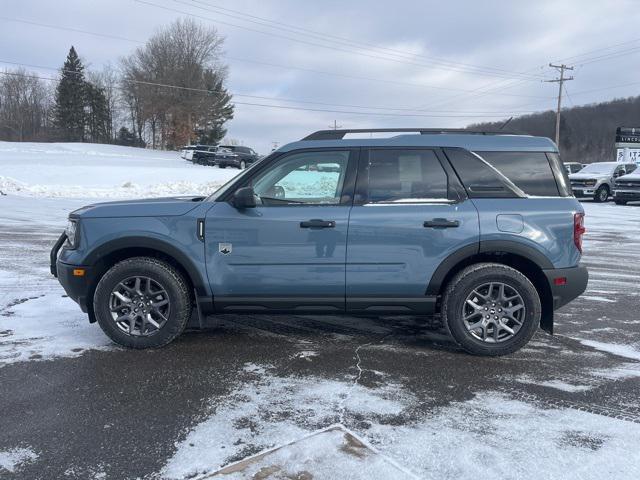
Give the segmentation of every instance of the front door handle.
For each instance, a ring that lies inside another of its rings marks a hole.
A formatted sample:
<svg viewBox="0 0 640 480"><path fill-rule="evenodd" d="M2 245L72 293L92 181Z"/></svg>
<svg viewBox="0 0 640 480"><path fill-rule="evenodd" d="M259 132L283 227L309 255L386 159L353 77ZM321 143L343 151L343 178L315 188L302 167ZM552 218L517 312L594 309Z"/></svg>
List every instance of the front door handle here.
<svg viewBox="0 0 640 480"><path fill-rule="evenodd" d="M434 219L426 221L422 224L426 228L454 228L459 227L460 223L458 220L451 220L443 218L434 218Z"/></svg>
<svg viewBox="0 0 640 480"><path fill-rule="evenodd" d="M300 227L303 228L319 229L324 228L335 228L335 221L327 221L319 219L312 219L308 221L304 221L300 222Z"/></svg>

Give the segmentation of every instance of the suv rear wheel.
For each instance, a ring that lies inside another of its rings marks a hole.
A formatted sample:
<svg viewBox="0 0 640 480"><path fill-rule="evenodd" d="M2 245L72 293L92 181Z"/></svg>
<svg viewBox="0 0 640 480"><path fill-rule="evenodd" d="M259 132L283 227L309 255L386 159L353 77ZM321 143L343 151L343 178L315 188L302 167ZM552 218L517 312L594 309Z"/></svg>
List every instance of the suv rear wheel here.
<svg viewBox="0 0 640 480"><path fill-rule="evenodd" d="M446 287L442 302L442 314L444 323L457 343L468 352L476 355L497 356L515 352L527 343L536 331L541 318L541 304L537 290L527 277L518 271L505 265L492 263L483 263L467 267L457 274Z"/></svg>
<svg viewBox="0 0 640 480"><path fill-rule="evenodd" d="M138 349L165 346L182 333L190 317L192 309L192 302L187 284L180 272L170 265L160 260L148 257L135 257L118 262L106 272L98 283L94 296L94 309L98 323L106 334L115 342L123 346Z"/></svg>

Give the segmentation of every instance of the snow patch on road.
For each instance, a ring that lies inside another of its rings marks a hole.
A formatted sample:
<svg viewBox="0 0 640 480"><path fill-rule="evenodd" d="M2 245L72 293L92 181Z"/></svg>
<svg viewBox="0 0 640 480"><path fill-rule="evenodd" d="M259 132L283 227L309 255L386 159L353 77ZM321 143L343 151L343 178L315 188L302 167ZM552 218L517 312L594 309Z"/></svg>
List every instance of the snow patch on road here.
<svg viewBox="0 0 640 480"><path fill-rule="evenodd" d="M29 448L15 448L4 451L0 451L0 474L4 471L10 473L16 473L24 464L32 462L36 460L38 456L34 451Z"/></svg>
<svg viewBox="0 0 640 480"><path fill-rule="evenodd" d="M610 353L619 356L636 360L640 360L640 350L637 349L630 345L607 343L598 341L575 338L578 341L583 345L591 347L600 351Z"/></svg>
<svg viewBox="0 0 640 480"><path fill-rule="evenodd" d="M525 479L552 478L575 479L611 477L630 480L640 478L640 452L632 439L640 437L640 425L571 409L543 409L498 393L483 392L470 399L434 409L425 415L414 413L422 408L421 401L398 384L390 383L371 389L346 379L341 381L307 377L275 377L253 365L247 369L256 374L250 379L243 379L241 386L203 422L187 433L163 471L166 478L179 478L216 471L223 466L276 446L288 443L334 423L342 400L347 397L344 425L366 440L384 455L422 477L470 479L514 478ZM292 452L287 470L298 471L305 469L304 458ZM331 470L319 478L339 478L342 465L335 459Z"/></svg>
<svg viewBox="0 0 640 480"><path fill-rule="evenodd" d="M318 429L337 423L341 402L348 394L350 402L345 406L348 417L354 415L365 417L374 415L380 418L401 414L412 401L397 385L392 384L373 390L348 381L342 382L309 377L301 378L294 377L282 378L269 375L254 365L248 365L245 371L252 374L253 380L245 379L244 383L220 405L208 419L186 434L186 438L176 445L177 451L164 468L163 475L169 478L183 478L190 475L215 471L227 464L281 444L289 443Z"/></svg>
<svg viewBox="0 0 640 480"><path fill-rule="evenodd" d="M47 294L42 296L20 299L19 303L5 307L0 312L0 367L11 363L34 360L47 360L57 357L72 357L81 355L85 350L105 350L114 348L113 344L97 325L89 323L87 317L72 300L59 294Z"/></svg>

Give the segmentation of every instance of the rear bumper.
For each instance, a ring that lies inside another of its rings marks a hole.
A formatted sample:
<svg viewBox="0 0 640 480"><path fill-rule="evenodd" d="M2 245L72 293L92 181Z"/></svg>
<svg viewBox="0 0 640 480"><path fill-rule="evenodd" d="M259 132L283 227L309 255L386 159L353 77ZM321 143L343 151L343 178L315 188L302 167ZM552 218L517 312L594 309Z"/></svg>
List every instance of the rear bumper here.
<svg viewBox="0 0 640 480"><path fill-rule="evenodd" d="M225 166L239 167L240 165L240 159L226 158L215 159L215 164L219 166Z"/></svg>
<svg viewBox="0 0 640 480"><path fill-rule="evenodd" d="M586 267L581 266L557 269L542 270L547 278L551 291L553 299L553 309L555 310L565 305L582 294L586 289L588 282L588 272Z"/></svg>

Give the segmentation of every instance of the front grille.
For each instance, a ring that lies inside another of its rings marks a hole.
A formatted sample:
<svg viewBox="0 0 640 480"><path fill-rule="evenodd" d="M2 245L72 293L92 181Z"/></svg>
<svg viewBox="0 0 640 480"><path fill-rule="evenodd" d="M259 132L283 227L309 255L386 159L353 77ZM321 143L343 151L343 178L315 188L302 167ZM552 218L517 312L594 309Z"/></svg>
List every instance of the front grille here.
<svg viewBox="0 0 640 480"><path fill-rule="evenodd" d="M640 180L636 180L632 181L619 181L615 182L615 184L616 188L633 189L640 189Z"/></svg>
<svg viewBox="0 0 640 480"><path fill-rule="evenodd" d="M596 182L595 180L571 180L570 182L572 187L590 187L595 186Z"/></svg>

